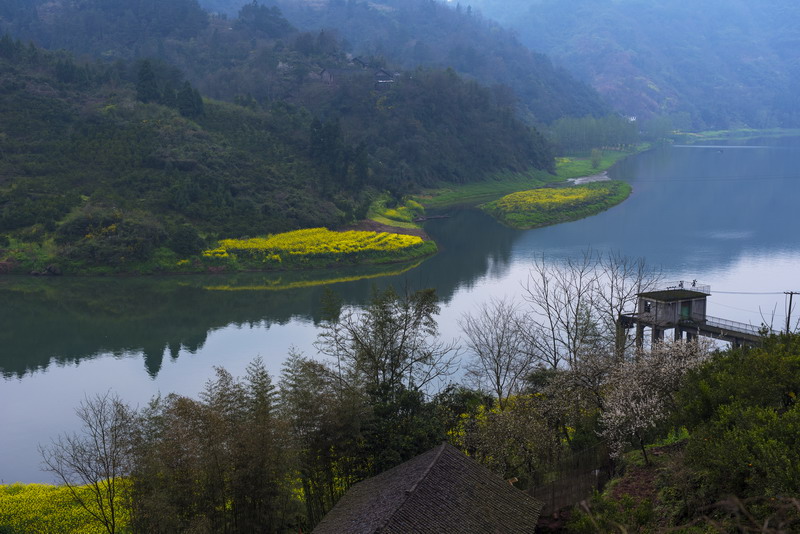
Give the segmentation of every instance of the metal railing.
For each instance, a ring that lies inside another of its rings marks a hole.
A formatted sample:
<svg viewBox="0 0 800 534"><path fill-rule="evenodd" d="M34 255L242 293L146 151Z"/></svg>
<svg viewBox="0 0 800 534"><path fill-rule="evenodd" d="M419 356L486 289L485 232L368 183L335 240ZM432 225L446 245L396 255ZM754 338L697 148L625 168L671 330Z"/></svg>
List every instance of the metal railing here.
<svg viewBox="0 0 800 534"><path fill-rule="evenodd" d="M711 316L705 316L705 325L708 326L753 335L760 335L764 332L763 328L767 328L766 333L769 334L777 334L778 332L763 326L755 326L751 324L739 322Z"/></svg>
<svg viewBox="0 0 800 534"><path fill-rule="evenodd" d="M707 295L711 295L711 286L707 284L702 284L695 280L688 281L681 280L677 281L664 283L663 288L665 290L676 290L683 289L703 293Z"/></svg>

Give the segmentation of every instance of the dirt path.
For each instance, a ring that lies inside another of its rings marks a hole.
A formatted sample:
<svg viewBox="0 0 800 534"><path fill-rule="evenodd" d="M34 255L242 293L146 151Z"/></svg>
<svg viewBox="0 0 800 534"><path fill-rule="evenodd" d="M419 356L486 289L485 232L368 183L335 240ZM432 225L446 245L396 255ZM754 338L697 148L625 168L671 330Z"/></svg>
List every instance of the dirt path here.
<svg viewBox="0 0 800 534"><path fill-rule="evenodd" d="M566 181L573 182L573 185L580 185L588 183L606 181L611 181L607 174L604 170L602 173L576 178L571 178Z"/></svg>

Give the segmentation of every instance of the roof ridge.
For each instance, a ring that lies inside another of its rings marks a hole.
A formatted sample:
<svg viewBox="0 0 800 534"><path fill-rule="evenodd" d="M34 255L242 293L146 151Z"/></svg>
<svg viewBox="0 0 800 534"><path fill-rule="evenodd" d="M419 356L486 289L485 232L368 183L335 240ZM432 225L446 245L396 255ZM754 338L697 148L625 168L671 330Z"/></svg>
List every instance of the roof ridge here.
<svg viewBox="0 0 800 534"><path fill-rule="evenodd" d="M444 440L428 466L411 488L405 490L404 498L386 519L374 532L376 533L380 533L384 527L388 524L397 512L402 508L421 482L426 478L446 448L447 442Z"/></svg>

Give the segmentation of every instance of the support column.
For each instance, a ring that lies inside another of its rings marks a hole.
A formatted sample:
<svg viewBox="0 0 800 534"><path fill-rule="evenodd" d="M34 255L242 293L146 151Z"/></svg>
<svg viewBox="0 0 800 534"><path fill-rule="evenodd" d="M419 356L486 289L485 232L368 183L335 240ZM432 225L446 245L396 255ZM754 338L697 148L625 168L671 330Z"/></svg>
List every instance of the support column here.
<svg viewBox="0 0 800 534"><path fill-rule="evenodd" d="M682 340L683 336L683 331L681 327L677 326L674 329L674 341L678 341Z"/></svg>
<svg viewBox="0 0 800 534"><path fill-rule="evenodd" d="M665 329L654 326L652 328L652 340L653 342L658 341L663 341L664 335L664 330Z"/></svg>
<svg viewBox="0 0 800 534"><path fill-rule="evenodd" d="M637 321L636 325L635 344L637 349L640 350L643 348L644 325Z"/></svg>

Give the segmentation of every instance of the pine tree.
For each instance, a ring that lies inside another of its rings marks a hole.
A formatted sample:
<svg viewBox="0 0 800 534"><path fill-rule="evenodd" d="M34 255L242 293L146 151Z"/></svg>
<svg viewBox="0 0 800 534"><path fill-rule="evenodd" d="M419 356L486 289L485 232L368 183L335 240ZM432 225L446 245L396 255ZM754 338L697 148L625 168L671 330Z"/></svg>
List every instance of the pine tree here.
<svg viewBox="0 0 800 534"><path fill-rule="evenodd" d="M136 87L137 91L137 99L146 103L160 101L160 93L157 82L155 73L149 60L144 60L139 69Z"/></svg>

